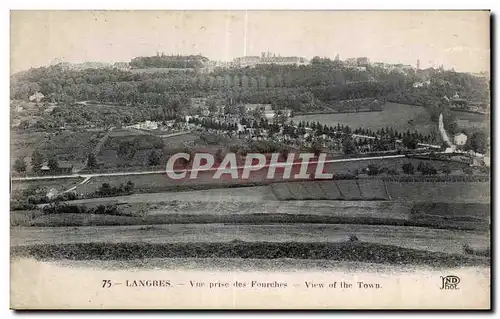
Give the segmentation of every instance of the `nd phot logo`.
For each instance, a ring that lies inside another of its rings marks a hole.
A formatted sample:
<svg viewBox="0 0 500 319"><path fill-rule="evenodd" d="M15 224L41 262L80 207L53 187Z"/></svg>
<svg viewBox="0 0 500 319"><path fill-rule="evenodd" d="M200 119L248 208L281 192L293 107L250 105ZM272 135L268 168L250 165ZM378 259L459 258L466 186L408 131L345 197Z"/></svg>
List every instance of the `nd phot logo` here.
<svg viewBox="0 0 500 319"><path fill-rule="evenodd" d="M441 290L458 290L458 284L460 283L460 279L458 276L454 276L453 275L449 276L444 276L446 277L441 276L442 283Z"/></svg>

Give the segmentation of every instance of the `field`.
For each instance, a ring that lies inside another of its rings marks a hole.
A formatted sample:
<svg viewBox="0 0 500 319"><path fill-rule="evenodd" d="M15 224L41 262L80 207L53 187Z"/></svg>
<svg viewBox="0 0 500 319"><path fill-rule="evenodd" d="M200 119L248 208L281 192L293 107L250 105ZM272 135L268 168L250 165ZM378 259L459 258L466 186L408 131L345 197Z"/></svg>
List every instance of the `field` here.
<svg viewBox="0 0 500 319"><path fill-rule="evenodd" d="M470 203L475 202L486 203L490 203L490 184L483 182L456 182L452 183L444 182L405 182L389 181L385 182L387 186L387 193L383 181L377 180L340 180L336 181L297 182L281 183L277 183L270 186L278 200L386 200L390 199L394 201L407 202L427 202L430 198L434 198L438 201L443 202L449 202Z"/></svg>
<svg viewBox="0 0 500 319"><path fill-rule="evenodd" d="M363 200L387 200L388 196L385 191L384 182L380 180L366 180L361 181L351 180L340 180L338 181L297 182L271 184L270 187L273 191L279 200Z"/></svg>
<svg viewBox="0 0 500 319"><path fill-rule="evenodd" d="M130 69L129 71L132 73L154 73L158 72L163 73L169 73L171 72L182 73L191 71L192 72L196 70L192 68L143 68L141 69Z"/></svg>
<svg viewBox="0 0 500 319"><path fill-rule="evenodd" d="M355 234L361 242L380 243L412 249L457 254L464 254L463 245L467 244L472 247L481 248L488 247L488 236L473 232L462 232L440 229L433 229L418 227L406 227L375 225L337 225L301 224L273 225L232 225L210 224L174 224L172 225L157 225L148 227L136 226L108 226L86 227L55 227L42 230L34 227L26 228L13 228L11 234L11 241L13 246L23 246L37 244L47 244L56 245L86 243L106 243L110 244L127 243L135 243L139 237L140 242L146 244L189 243L219 243L235 241L284 243L288 242L311 243L337 243L345 241L350 235ZM432 245L436 240L440 242L440 246Z"/></svg>
<svg viewBox="0 0 500 319"><path fill-rule="evenodd" d="M409 105L393 103L388 103L383 106L383 111L351 113L333 114L300 115L293 118L294 122L304 121L313 122L319 122L324 125L337 125L338 123L349 126L352 128L365 128L377 131L376 130L387 127L391 127L399 132L414 131L418 131L424 134L429 134L434 131L436 125L431 121L430 116L425 108L420 106Z"/></svg>
<svg viewBox="0 0 500 319"><path fill-rule="evenodd" d="M27 181L12 181L11 186L11 193L14 194L22 191L23 190L31 188L32 189L36 188L40 188L47 192L53 188L59 191L63 191L68 189L80 183L84 179L77 177L73 178L69 178L53 180L47 180L39 181L35 180Z"/></svg>
<svg viewBox="0 0 500 319"><path fill-rule="evenodd" d="M428 202L432 199L436 201L455 203L472 203L476 202L483 203L490 203L491 199L490 187L490 183L486 182L466 182L450 183L442 182L438 183L420 182L411 183L387 182L387 187L390 194L391 194L392 200L399 201Z"/></svg>
<svg viewBox="0 0 500 319"><path fill-rule="evenodd" d="M252 172L248 180L236 180L230 179L228 175L224 175L218 180L213 180L214 171L204 172L200 172L195 180L187 178L180 180L173 180L164 174L133 175L125 176L99 177L94 177L86 184L78 187L76 191L81 194L92 193L96 191L103 183L109 183L117 187L120 183L126 184L130 179L135 185L136 192L160 192L168 190L172 190L176 187L182 188L190 186L193 186L192 190L197 189L196 186L208 185L208 184L224 186L230 185L254 183L263 184L268 184L273 182L282 180L283 170L276 170L275 180L267 180L267 170L263 169L255 172ZM409 162L416 168L422 160L409 158L398 158L394 159L370 160L329 163L325 165L325 172L342 175L343 174L351 174L356 171L366 168L369 165L376 165L385 170L392 169L402 174L402 165ZM433 165L436 169L440 169L444 166L451 168L451 174L463 174L462 168L469 166L462 163L452 162L430 161L424 161ZM147 163L147 152L142 151L138 151L134 158L142 160L141 164ZM114 159L116 164L116 151L109 150L104 152L112 152L110 162ZM298 173L300 166L298 165L292 169L292 174ZM307 172L314 173L314 168L312 165ZM366 189L364 195L369 197L370 190ZM328 199L340 198L338 196L328 197ZM157 169L159 170L163 169L163 165ZM205 152L209 149L205 147Z"/></svg>
<svg viewBox="0 0 500 319"><path fill-rule="evenodd" d="M39 132L21 133L12 133L11 140L11 159L12 164L16 158L24 156L28 167L28 171L31 170L30 160L34 151L37 150L45 157L56 156L59 162L63 161L67 164L73 165L75 169L83 168L86 157L93 149L97 145L102 133L98 132L80 131L64 131L56 133L45 133Z"/></svg>
<svg viewBox="0 0 500 319"><path fill-rule="evenodd" d="M191 144L200 139L197 134L191 133L167 137L163 137L151 133L138 130L130 130L120 129L112 132L109 138L101 149L96 158L100 164L99 170L112 170L116 168L121 170L131 168L135 168L139 169L149 166L149 156L154 149L160 157L160 165L155 166L164 166L171 154L183 151L187 142L191 142Z"/></svg>
<svg viewBox="0 0 500 319"><path fill-rule="evenodd" d="M38 132L22 133L14 131L11 131L10 142L10 149L12 164L16 158L21 157L25 157L27 163L29 167L29 159L31 158L33 151L41 145L49 134L44 132Z"/></svg>

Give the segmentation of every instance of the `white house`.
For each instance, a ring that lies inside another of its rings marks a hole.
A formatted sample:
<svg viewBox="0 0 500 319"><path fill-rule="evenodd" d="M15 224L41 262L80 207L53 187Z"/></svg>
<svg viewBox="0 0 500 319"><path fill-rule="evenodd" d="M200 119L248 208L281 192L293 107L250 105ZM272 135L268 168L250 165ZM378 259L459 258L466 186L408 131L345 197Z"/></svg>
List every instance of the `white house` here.
<svg viewBox="0 0 500 319"><path fill-rule="evenodd" d="M265 116L267 120L269 120L274 118L276 114L274 110L270 109L272 110L264 110L264 116Z"/></svg>
<svg viewBox="0 0 500 319"><path fill-rule="evenodd" d="M142 129L147 130L154 130L158 129L158 123L154 121L152 121L146 120L145 122L134 124L136 125L127 126L130 128Z"/></svg>
<svg viewBox="0 0 500 319"><path fill-rule="evenodd" d="M467 141L467 135L463 133L459 133L455 135L454 136L454 144L458 146L465 145Z"/></svg>
<svg viewBox="0 0 500 319"><path fill-rule="evenodd" d="M58 191L54 188L51 188L46 194L47 199L49 199L49 200L54 198L58 195Z"/></svg>

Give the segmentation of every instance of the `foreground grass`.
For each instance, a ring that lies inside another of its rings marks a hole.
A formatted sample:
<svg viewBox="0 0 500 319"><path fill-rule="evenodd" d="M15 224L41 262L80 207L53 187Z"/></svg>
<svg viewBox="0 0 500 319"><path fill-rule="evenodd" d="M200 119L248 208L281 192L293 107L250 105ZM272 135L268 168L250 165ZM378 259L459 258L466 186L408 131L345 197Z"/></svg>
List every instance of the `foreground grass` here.
<svg viewBox="0 0 500 319"><path fill-rule="evenodd" d="M33 257L40 260L58 260L62 259L75 260L125 260L155 258L237 258L270 259L286 258L316 260L355 261L382 264L411 265L427 265L435 267L453 267L479 265L490 265L490 259L486 257L455 255L404 248L396 246L355 241L335 243L309 243L289 242L285 243L267 242L246 242L236 241L224 243L183 243L161 244L135 243L98 243L51 245L36 245L11 248L11 257Z"/></svg>

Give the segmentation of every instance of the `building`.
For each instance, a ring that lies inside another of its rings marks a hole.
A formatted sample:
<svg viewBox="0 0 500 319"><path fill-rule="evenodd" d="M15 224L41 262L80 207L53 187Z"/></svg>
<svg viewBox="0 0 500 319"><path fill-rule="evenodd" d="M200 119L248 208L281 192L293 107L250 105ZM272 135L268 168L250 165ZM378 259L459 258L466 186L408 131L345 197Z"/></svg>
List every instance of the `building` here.
<svg viewBox="0 0 500 319"><path fill-rule="evenodd" d="M263 111L265 118L269 120L274 118L276 114L277 113L273 110L271 105L268 104L264 106L264 110Z"/></svg>
<svg viewBox="0 0 500 319"><path fill-rule="evenodd" d="M247 113L250 112L257 110L262 110L262 111L271 109L272 111L272 106L269 104L246 104L245 103L244 108Z"/></svg>
<svg viewBox="0 0 500 319"><path fill-rule="evenodd" d="M268 56L266 57L262 56L258 64L267 64L288 65L306 65L310 62L308 60L302 57L292 56L288 57L274 56Z"/></svg>
<svg viewBox="0 0 500 319"><path fill-rule="evenodd" d="M357 59L356 57L356 62L357 66L365 66L370 64L370 62L368 58L366 57L358 57Z"/></svg>
<svg viewBox="0 0 500 319"><path fill-rule="evenodd" d="M274 119L274 118L276 114L276 112L275 111L271 109L272 110L264 110L264 115L267 120L269 120Z"/></svg>
<svg viewBox="0 0 500 319"><path fill-rule="evenodd" d="M67 174L71 174L73 171L73 164L69 162L64 161L60 161L59 163L58 161L58 165L57 169L52 170L48 165L48 162L44 162L40 170L42 174L42 175L46 175Z"/></svg>
<svg viewBox="0 0 500 319"><path fill-rule="evenodd" d="M346 58L345 64L349 66L356 66L356 58L348 58L347 60Z"/></svg>
<svg viewBox="0 0 500 319"><path fill-rule="evenodd" d="M260 57L258 56L245 56L243 57L239 57L234 59L233 61L233 65L241 68L248 67L255 67L260 61Z"/></svg>
<svg viewBox="0 0 500 319"><path fill-rule="evenodd" d="M31 101L36 101L34 102L38 103L45 97L42 93L38 92L35 93L29 97L30 102Z"/></svg>
<svg viewBox="0 0 500 319"><path fill-rule="evenodd" d="M158 123L154 121L151 121L147 120L147 121L140 123L134 124L136 125L127 126L127 128L132 128L148 130L154 130L158 129Z"/></svg>
<svg viewBox="0 0 500 319"><path fill-rule="evenodd" d="M306 65L310 63L306 58L302 57L292 56L285 56L283 57L279 55L273 54L269 52L262 52L261 56L250 56L238 57L233 60L233 66L238 67L254 67L257 65L268 65L272 64L281 65Z"/></svg>
<svg viewBox="0 0 500 319"><path fill-rule="evenodd" d="M57 190L55 188L51 188L46 194L47 199L51 200L51 199L55 198L59 194Z"/></svg>
<svg viewBox="0 0 500 319"><path fill-rule="evenodd" d="M463 133L459 133L453 136L455 137L453 138L454 142L455 145L460 146L465 145L467 141L467 135Z"/></svg>
<svg viewBox="0 0 500 319"><path fill-rule="evenodd" d="M282 111L283 114L287 117L291 117L292 113L292 110L287 108L284 108Z"/></svg>
<svg viewBox="0 0 500 319"><path fill-rule="evenodd" d="M426 80L428 81L418 81L414 83L413 82L413 87L416 88L422 87L430 85L430 80Z"/></svg>

